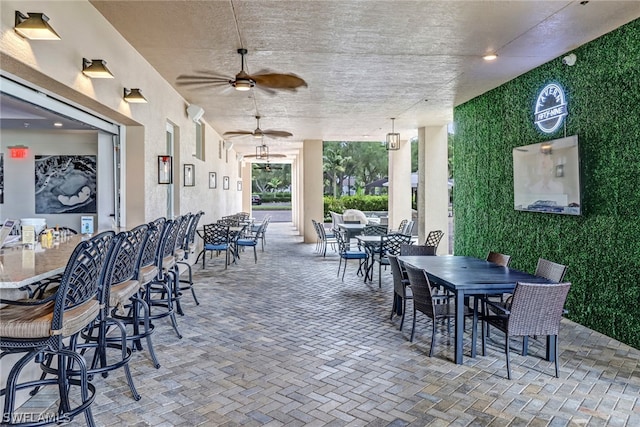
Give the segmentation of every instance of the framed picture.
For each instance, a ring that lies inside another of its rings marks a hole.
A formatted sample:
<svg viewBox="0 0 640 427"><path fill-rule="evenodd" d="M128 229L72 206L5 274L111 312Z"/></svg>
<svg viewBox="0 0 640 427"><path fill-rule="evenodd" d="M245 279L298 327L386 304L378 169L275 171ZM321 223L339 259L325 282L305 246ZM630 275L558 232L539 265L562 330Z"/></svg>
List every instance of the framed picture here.
<svg viewBox="0 0 640 427"><path fill-rule="evenodd" d="M230 186L230 178L228 176L224 176L223 179L223 190L229 190Z"/></svg>
<svg viewBox="0 0 640 427"><path fill-rule="evenodd" d="M216 172L209 172L209 188L212 189L216 189L217 187L217 176Z"/></svg>
<svg viewBox="0 0 640 427"><path fill-rule="evenodd" d="M166 156L158 156L158 184L171 184L172 182L173 171L172 164L172 156L164 155Z"/></svg>
<svg viewBox="0 0 640 427"><path fill-rule="evenodd" d="M242 181L237 181L237 189L238 191L242 191Z"/></svg>
<svg viewBox="0 0 640 427"><path fill-rule="evenodd" d="M194 186L195 184L195 169L194 171L195 166L192 164L184 164L184 186Z"/></svg>

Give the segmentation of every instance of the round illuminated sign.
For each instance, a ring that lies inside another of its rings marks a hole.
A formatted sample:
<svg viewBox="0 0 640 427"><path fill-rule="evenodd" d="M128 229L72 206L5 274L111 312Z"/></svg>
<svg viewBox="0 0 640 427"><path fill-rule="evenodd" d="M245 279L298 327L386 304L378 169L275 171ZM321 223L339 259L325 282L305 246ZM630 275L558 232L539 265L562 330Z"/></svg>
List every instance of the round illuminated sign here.
<svg viewBox="0 0 640 427"><path fill-rule="evenodd" d="M560 127L567 113L567 104L564 91L558 84L552 83L544 87L538 96L536 103L534 117L534 122L539 129L545 133L552 133Z"/></svg>

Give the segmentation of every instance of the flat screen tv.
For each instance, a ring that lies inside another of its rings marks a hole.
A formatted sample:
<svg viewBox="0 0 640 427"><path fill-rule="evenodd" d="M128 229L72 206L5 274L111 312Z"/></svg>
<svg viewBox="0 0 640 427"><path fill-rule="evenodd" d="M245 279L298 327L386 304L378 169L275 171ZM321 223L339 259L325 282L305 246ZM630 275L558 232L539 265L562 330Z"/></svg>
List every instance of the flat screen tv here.
<svg viewBox="0 0 640 427"><path fill-rule="evenodd" d="M578 145L578 137L576 135L563 138L513 148L514 188L514 210L536 212L566 214L571 215L581 215L580 159Z"/></svg>

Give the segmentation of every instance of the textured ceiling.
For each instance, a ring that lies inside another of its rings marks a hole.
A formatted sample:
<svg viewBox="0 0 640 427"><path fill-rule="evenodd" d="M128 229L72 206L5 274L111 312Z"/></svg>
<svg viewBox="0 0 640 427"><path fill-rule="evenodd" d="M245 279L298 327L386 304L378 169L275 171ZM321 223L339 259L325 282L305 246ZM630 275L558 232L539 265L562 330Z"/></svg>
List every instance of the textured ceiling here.
<svg viewBox="0 0 640 427"><path fill-rule="evenodd" d="M195 89L176 87L188 102L202 106L205 111L204 119L219 132L255 129L255 113L262 115L261 128L290 131L293 135L284 145L306 139L380 141L391 128L391 117L396 117L395 128L405 140L417 134L417 127L444 124L451 121L453 107L504 83L640 16L640 2L593 0L584 5L577 1L454 1L268 1L264 0L186 1L91 0L93 4L130 43L174 86L178 75L207 70L232 77L240 70L239 46L248 49L247 71L254 74L264 69L282 73L294 73L305 79L309 86L294 93L280 92L274 95L255 89L247 93L218 87ZM236 140L236 148L249 154L255 144L251 138ZM499 54L497 61L485 62L481 57L490 51Z"/></svg>

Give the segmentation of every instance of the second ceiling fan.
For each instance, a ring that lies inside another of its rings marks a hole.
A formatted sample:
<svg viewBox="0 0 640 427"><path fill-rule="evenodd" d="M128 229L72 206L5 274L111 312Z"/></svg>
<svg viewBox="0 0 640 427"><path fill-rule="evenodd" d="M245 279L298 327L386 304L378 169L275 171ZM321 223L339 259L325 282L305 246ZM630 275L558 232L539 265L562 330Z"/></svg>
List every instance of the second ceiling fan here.
<svg viewBox="0 0 640 427"><path fill-rule="evenodd" d="M264 137L277 138L285 138L290 137L294 134L286 131L276 130L264 130L260 129L260 115L255 116L257 122L257 126L255 130L251 131L235 131L225 132L223 135L224 138L231 138L245 136L252 136L257 139L260 139Z"/></svg>

